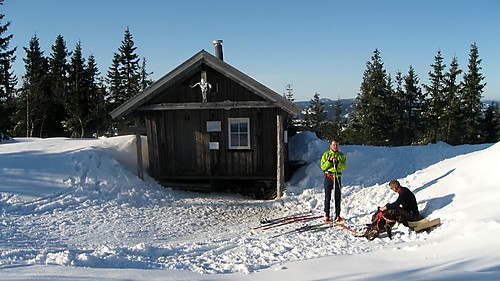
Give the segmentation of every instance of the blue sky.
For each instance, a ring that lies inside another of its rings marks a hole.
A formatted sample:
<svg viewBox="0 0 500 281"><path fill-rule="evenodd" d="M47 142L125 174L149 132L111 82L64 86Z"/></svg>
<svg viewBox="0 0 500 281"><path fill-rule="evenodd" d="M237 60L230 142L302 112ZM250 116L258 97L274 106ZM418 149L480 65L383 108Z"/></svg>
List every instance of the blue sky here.
<svg viewBox="0 0 500 281"><path fill-rule="evenodd" d="M12 22L7 34L15 34L10 47L18 46L15 72L19 78L24 74L24 51L33 35L38 35L43 52L48 56L58 34L63 36L70 51L81 41L85 58L93 53L103 76L107 73L114 53L119 49L127 25L133 36L138 56L147 58L147 69L154 72L151 78L158 79L202 49L214 54L212 40L223 39L224 61L281 94L290 83L296 100L310 100L316 92L323 98L351 98L357 96L366 65L376 48L380 50L385 69L394 77L397 70L407 74L410 64L414 67L422 83L426 83L437 51L441 50L447 68L453 56L457 56L461 69L466 71L471 43L477 44L486 86L484 94L485 99L500 99L500 1L494 0L467 1L463 0L373 1L347 1L325 0L318 1L274 0L239 1L235 0L184 0L180 1L158 0L5 0L1 13L5 14L4 20Z"/></svg>

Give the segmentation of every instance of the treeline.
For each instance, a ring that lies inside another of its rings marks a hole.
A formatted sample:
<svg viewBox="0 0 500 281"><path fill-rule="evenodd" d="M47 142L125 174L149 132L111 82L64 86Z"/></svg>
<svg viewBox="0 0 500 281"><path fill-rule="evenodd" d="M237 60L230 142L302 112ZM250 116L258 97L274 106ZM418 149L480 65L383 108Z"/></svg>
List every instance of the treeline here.
<svg viewBox="0 0 500 281"><path fill-rule="evenodd" d="M481 101L485 84L481 69L478 48L474 42L471 46L466 72L461 70L457 58L453 57L448 68L444 62L441 51L437 52L429 74L429 85L421 84L414 68L410 66L407 73L396 72L394 79L385 69L378 49L366 64L359 93L354 104L354 114L345 117L339 100L336 105L336 116L328 120L325 109L317 92L311 100L300 129L311 130L324 139L339 138L347 144L385 145L389 146L422 144L441 141L451 144L499 142L499 106L495 103L485 106ZM108 113L152 83L146 70L146 59L137 55L132 35L127 26L121 45L113 56L112 63L105 76L101 75L94 56L83 58L81 42L77 42L74 49L70 52L62 35L57 37L48 56L40 49L39 38L35 35L24 49L26 56L23 60L25 64L25 73L18 88L18 80L12 70L16 48L8 47L13 35L7 33L11 22L4 22L4 15L0 13L0 141L4 133L25 137L88 137L114 134L116 129L120 132L126 131L131 124L128 120L111 120ZM293 101L293 94L289 86L287 97ZM297 122L293 120L287 120L292 124Z"/></svg>
<svg viewBox="0 0 500 281"><path fill-rule="evenodd" d="M324 104L316 92L306 111L303 126L305 130L313 131L322 139L340 138L345 144L358 144L391 146L425 144L441 141L454 145L463 144L490 143L500 141L500 113L498 104L494 102L488 105L483 105L482 96L485 85L480 65L482 61L479 57L478 48L474 42L470 48L467 72L460 69L457 57L453 57L447 69L440 50L436 54L429 74L429 84L421 84L414 68L410 66L405 76L399 70L393 79L384 68L379 49L375 50L371 59L366 65L359 93L353 106L355 114L345 117L339 100L336 104L336 116L332 119L327 118Z"/></svg>
<svg viewBox="0 0 500 281"><path fill-rule="evenodd" d="M127 26L121 45L113 56L112 63L105 77L102 76L93 54L84 59L81 42L77 42L73 51L68 51L63 35L57 36L48 57L40 47L39 39L36 35L31 38L28 47L23 48L26 54L24 59L25 72L21 82L21 87L17 88L18 81L11 68L16 58L14 54L17 48L9 48L9 42L14 35L5 35L11 22L2 23L4 16L2 13L0 21L0 132L7 132L12 135L26 137L88 137L104 135L113 135L116 130L125 131L131 123L127 120L112 121L108 113L152 83L148 78L151 73L146 72L146 58L140 59L137 54L132 35ZM0 6L4 1L0 0Z"/></svg>
<svg viewBox="0 0 500 281"><path fill-rule="evenodd" d="M146 60L138 58L132 35L127 27L121 45L113 57L112 64L105 77L102 77L93 55L85 59L82 54L82 45L79 41L72 52L68 52L63 36L59 35L52 46L50 55L46 57L40 48L39 39L36 35L29 41L29 47L24 48L26 55L24 59L25 69L21 88L17 90L13 98L15 111L11 118L13 127L12 132L15 136L38 137L69 136L74 137L89 137L97 135L112 135L114 130L125 130L129 122L113 122L109 116L109 112L139 92L151 83L148 79L149 74L146 70Z"/></svg>

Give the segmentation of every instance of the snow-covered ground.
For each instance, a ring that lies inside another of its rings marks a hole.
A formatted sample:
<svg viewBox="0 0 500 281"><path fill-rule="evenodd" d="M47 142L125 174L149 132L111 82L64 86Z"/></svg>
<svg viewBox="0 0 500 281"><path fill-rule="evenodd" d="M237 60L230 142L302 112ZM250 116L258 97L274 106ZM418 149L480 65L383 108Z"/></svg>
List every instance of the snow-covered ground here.
<svg viewBox="0 0 500 281"><path fill-rule="evenodd" d="M500 181L498 163L500 156L500 144L450 146L442 143L424 146L400 147L340 146L348 158L348 166L343 177L343 215L351 227L361 226L368 222L376 207L396 199L396 194L386 187L389 180L395 178L415 192L421 212L430 219L441 217L442 225L432 231L417 234L401 225L394 231L392 240L384 236L373 241L357 238L337 226L321 231L276 235L307 224L317 224L319 220L291 224L266 230L254 229L261 219L308 211L321 215L323 206L322 173L318 164L322 153L328 149L328 143L317 139L312 133L304 132L290 139L290 158L307 162L287 184L285 197L271 201L259 201L231 194L201 194L177 191L159 186L151 179L141 180L136 177L134 137L128 136L103 139L18 139L0 143L0 280L319 280L423 280L500 280Z"/></svg>

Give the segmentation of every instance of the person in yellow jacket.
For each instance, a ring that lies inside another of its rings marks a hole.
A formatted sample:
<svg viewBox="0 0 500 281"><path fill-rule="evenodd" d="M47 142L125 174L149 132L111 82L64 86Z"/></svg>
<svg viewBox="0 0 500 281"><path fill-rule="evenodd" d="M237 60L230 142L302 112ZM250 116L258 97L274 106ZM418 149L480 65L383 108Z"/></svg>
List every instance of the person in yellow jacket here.
<svg viewBox="0 0 500 281"><path fill-rule="evenodd" d="M324 184L325 194L324 203L325 221L330 221L330 205L332 190L334 191L335 213L335 217L334 221L341 223L343 220L340 215L341 209L341 181L342 171L346 168L347 164L345 154L339 150L339 144L338 140L334 139L330 142L330 150L326 151L321 157L320 166L324 173Z"/></svg>

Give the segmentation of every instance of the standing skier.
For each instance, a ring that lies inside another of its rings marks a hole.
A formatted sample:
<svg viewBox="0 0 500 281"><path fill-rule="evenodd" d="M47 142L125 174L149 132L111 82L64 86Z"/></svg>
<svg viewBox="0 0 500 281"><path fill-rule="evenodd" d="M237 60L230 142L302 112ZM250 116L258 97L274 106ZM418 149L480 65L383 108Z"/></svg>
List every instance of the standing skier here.
<svg viewBox="0 0 500 281"><path fill-rule="evenodd" d="M339 144L338 140L334 139L330 142L330 150L326 151L322 156L320 164L321 169L324 171L324 184L325 194L324 203L325 221L330 221L330 205L332 190L334 191L335 213L335 217L334 221L340 223L344 220L340 217L341 205L341 172L347 167L346 156L339 149Z"/></svg>

